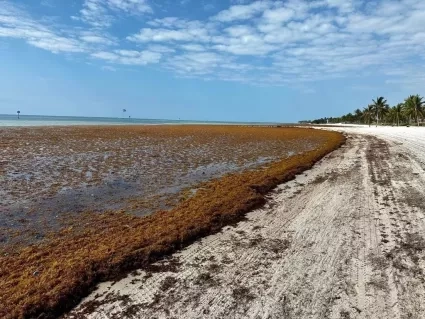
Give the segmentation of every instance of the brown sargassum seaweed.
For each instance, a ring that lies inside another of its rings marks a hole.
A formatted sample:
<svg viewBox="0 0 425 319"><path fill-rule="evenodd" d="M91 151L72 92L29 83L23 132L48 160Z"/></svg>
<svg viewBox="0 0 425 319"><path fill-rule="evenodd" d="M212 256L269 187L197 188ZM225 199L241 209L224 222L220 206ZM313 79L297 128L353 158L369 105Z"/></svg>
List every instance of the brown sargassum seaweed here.
<svg viewBox="0 0 425 319"><path fill-rule="evenodd" d="M0 257L0 318L56 317L75 305L94 288L98 282L117 278L134 269L147 266L151 263L184 247L201 237L217 232L224 226L240 221L248 211L261 206L265 203L264 195L279 184L294 178L299 173L310 168L324 156L345 142L344 136L335 132L296 128L257 128L255 129L283 138L320 141L317 147L313 150L274 162L258 169L229 174L206 183L193 196L182 202L169 211L159 211L149 216L139 217L123 212L110 212L101 214L87 213L79 216L78 224L85 226L75 231L70 227L55 234L47 241L41 244L18 249L13 252L3 253ZM234 128L254 134L255 130L251 128Z"/></svg>

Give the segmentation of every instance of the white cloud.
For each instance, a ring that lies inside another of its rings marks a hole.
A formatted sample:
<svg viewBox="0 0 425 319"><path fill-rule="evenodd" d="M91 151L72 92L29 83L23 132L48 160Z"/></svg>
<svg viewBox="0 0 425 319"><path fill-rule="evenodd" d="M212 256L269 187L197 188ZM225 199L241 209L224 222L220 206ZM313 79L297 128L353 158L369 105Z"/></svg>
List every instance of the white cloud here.
<svg viewBox="0 0 425 319"><path fill-rule="evenodd" d="M106 1L110 8L115 9L123 10L124 11L134 13L151 13L152 11L151 7L148 5L146 0L106 0Z"/></svg>
<svg viewBox="0 0 425 319"><path fill-rule="evenodd" d="M36 20L7 1L0 1L0 37L19 38L34 46L57 53L83 53L94 59L112 64L137 65L155 64L157 68L166 68L183 77L193 77L269 85L296 85L302 88L304 82L348 76L360 76L370 73L392 78L393 83L407 83L404 78L423 80L419 73L403 71L409 67L423 64L425 59L425 2L421 0L315 0L255 1L233 0L227 9L200 20L192 20L185 16L173 17L150 16L152 9L146 0L84 0L79 16L73 18L88 23L69 26L56 27L53 20ZM118 35L105 32L104 28L123 21L130 15L145 15L143 19L138 19L137 31Z"/></svg>
<svg viewBox="0 0 425 319"><path fill-rule="evenodd" d="M2 2L0 5L0 38L2 37L22 39L31 45L35 46L42 49L48 50L54 53L65 52L69 52L73 53L82 52L86 50L85 46L79 40L48 27L34 20L27 14L23 11L11 5L7 2Z"/></svg>
<svg viewBox="0 0 425 319"><path fill-rule="evenodd" d="M76 41L61 37L53 37L49 38L45 37L46 38L39 38L27 39L28 43L36 47L50 51L54 53L65 52L74 52L72 53L80 52L84 52L84 50Z"/></svg>
<svg viewBox="0 0 425 319"><path fill-rule="evenodd" d="M159 62L162 55L159 53L146 50L142 51L128 50L116 50L112 52L104 51L96 52L91 54L92 57L114 63L128 65L141 65L154 64Z"/></svg>
<svg viewBox="0 0 425 319"><path fill-rule="evenodd" d="M170 28L174 27L181 28L185 26L189 23L189 21L177 18L178 17L164 17L166 18L158 19L154 19L147 22L148 25L155 27L161 27Z"/></svg>
<svg viewBox="0 0 425 319"><path fill-rule="evenodd" d="M232 37L241 37L250 36L254 34L255 34L255 29L249 26L245 25L234 25L223 30L226 32Z"/></svg>
<svg viewBox="0 0 425 319"><path fill-rule="evenodd" d="M240 2L202 22L174 17L155 19L148 22L149 28L142 28L139 33L129 36L129 40L143 44L160 43L176 48L176 51L164 57L163 65L179 73L188 75L233 80L240 78L236 73L244 73L243 77L244 81L259 82L276 85L317 80L347 75L360 69L386 72L393 68L394 61L401 63L418 57L425 52L425 14L421 2L416 0L386 1L376 1L373 8L370 3L357 0L325 0L303 1L289 0L287 1L262 1ZM243 64L248 56L251 61ZM229 70L235 71L229 75Z"/></svg>
<svg viewBox="0 0 425 319"><path fill-rule="evenodd" d="M179 30L165 29L162 28L158 29L144 28L137 34L127 37L128 40L136 42L157 42L180 41L204 41L208 39L208 35L205 31L201 29L183 30L184 29Z"/></svg>
<svg viewBox="0 0 425 319"><path fill-rule="evenodd" d="M167 28L145 28L141 29L139 33L132 35L127 37L128 40L135 42L156 42L179 41L183 41L187 42L192 41L203 41L201 42L209 41L210 37L209 32L205 27L200 24L196 22L189 23L185 23L181 21L175 21L176 25L180 24L180 27L175 27L175 29ZM168 22L162 22L160 23L168 25Z"/></svg>
<svg viewBox="0 0 425 319"><path fill-rule="evenodd" d="M284 7L280 7L282 8L273 9L269 9L264 12L263 17L267 22L267 23L274 24L280 24L284 22L288 21L293 17L295 12L291 9Z"/></svg>
<svg viewBox="0 0 425 319"><path fill-rule="evenodd" d="M183 44L185 45L181 45L181 48L184 50L189 51L193 51L200 52L208 50L203 46L199 44Z"/></svg>
<svg viewBox="0 0 425 319"><path fill-rule="evenodd" d="M115 45L117 44L117 40L114 38L110 36L108 36L104 34L90 31L82 31L79 37L83 41L92 44L96 44L108 46Z"/></svg>
<svg viewBox="0 0 425 319"><path fill-rule="evenodd" d="M172 53L176 51L175 49L168 46L153 44L154 45L150 45L148 48L149 51L163 53Z"/></svg>
<svg viewBox="0 0 425 319"><path fill-rule="evenodd" d="M179 73L190 73L193 75L199 75L206 74L215 69L219 64L222 60L221 56L215 53L209 52L191 52L189 53L175 56L169 59L167 63L167 67Z"/></svg>
<svg viewBox="0 0 425 319"><path fill-rule="evenodd" d="M76 20L80 19L85 22L99 28L103 27L107 27L112 24L113 18L108 12L107 7L103 4L101 0L85 0L83 5L83 9L80 10L81 18L77 17L71 17Z"/></svg>
<svg viewBox="0 0 425 319"><path fill-rule="evenodd" d="M241 20L246 20L251 18L261 13L271 5L269 1L256 1L249 4L243 5L235 5L226 10L224 10L219 13L211 19L223 22L231 22Z"/></svg>
<svg viewBox="0 0 425 319"><path fill-rule="evenodd" d="M80 11L80 17L72 17L75 19L80 20L98 28L109 27L113 22L115 18L113 14L115 12L123 12L127 14L136 15L152 13L152 9L145 0L84 0L83 7Z"/></svg>
<svg viewBox="0 0 425 319"><path fill-rule="evenodd" d="M92 53L92 57L93 57L109 61L114 61L119 59L119 55L118 55L114 53L103 51L100 52Z"/></svg>
<svg viewBox="0 0 425 319"><path fill-rule="evenodd" d="M337 8L340 12L344 13L348 13L354 11L356 3L352 0L325 0L325 3L330 7Z"/></svg>
<svg viewBox="0 0 425 319"><path fill-rule="evenodd" d="M264 39L261 35L257 34L245 34L240 36L230 37L216 37L212 40L217 44L212 45L214 49L230 53L237 55L263 55L271 52L277 49L277 47L271 44L265 43Z"/></svg>

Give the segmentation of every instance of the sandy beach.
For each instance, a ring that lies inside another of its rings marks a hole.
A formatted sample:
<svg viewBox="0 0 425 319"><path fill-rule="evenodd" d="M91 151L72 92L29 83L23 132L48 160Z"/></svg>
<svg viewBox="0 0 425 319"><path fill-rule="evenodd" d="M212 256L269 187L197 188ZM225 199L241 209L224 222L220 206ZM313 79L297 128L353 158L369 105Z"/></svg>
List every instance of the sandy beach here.
<svg viewBox="0 0 425 319"><path fill-rule="evenodd" d="M309 171L278 187L269 195L265 206L247 214L246 219L231 227L226 227L219 233L204 238L150 268L136 271L119 281L103 283L65 318L72 318L425 318L425 307L423 303L425 296L425 128L351 126L327 128L343 132L347 137L346 144L325 157Z"/></svg>

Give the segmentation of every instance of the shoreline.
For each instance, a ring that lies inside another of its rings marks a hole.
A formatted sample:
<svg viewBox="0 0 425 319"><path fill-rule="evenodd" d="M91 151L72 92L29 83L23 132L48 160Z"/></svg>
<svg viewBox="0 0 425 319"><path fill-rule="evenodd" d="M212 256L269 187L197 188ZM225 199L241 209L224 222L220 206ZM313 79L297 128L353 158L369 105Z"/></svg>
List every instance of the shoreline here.
<svg viewBox="0 0 425 319"><path fill-rule="evenodd" d="M35 315L42 313L59 314L73 306L76 300L87 294L98 281L116 277L125 272L146 265L187 245L199 238L218 231L224 226L238 222L245 213L265 203L264 195L273 188L284 181L292 179L297 174L309 168L318 160L326 154L339 146L344 141L340 134L323 131L315 135L326 137L326 141L320 148L273 163L260 170L247 171L243 173L227 175L221 179L208 183L192 197L185 201L170 212L159 212L142 219L122 213L109 213L101 215L89 215L86 223L94 228L77 236L68 232L61 233L58 240L53 240L51 245L35 247L22 251L17 255L1 258L0 265L4 275L5 265L15 270L25 266L18 282L27 285L33 282L38 282L38 273L46 280L43 284L48 291L54 291L48 302L40 303L42 287L35 291L20 303L10 300L6 302L7 295L0 296L5 304L15 304L15 308L3 310L12 316ZM21 287L8 282L7 286L16 290L12 295L17 296ZM310 129L288 129L289 130L306 133L311 133ZM68 251L75 261L73 266L61 267L71 261ZM54 281L59 271L61 280L59 286ZM105 238L110 238L108 245L99 245ZM138 233L137 229L143 229L143 233L133 237ZM30 260L39 263L31 266ZM109 237L113 232L115 240ZM48 266L53 262L55 267Z"/></svg>

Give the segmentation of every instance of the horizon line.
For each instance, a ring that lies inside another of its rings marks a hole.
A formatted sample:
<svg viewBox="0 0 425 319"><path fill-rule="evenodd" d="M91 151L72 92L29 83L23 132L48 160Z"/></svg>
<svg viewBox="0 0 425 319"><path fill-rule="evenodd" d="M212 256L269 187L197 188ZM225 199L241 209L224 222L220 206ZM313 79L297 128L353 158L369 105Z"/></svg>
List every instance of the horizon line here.
<svg viewBox="0 0 425 319"><path fill-rule="evenodd" d="M252 123L275 124L294 124L291 122L286 123L282 122L278 122L256 121L241 121L209 120L197 120L177 119L147 118L125 117L120 117L98 116L86 116L64 115L52 115L30 114L24 114L20 113L20 117L30 116L35 117L49 117L56 118L60 117L65 118L73 118L92 119L96 119L129 120L138 120L161 121L184 122L207 123ZM17 117L17 114L0 114L0 116L4 116Z"/></svg>

